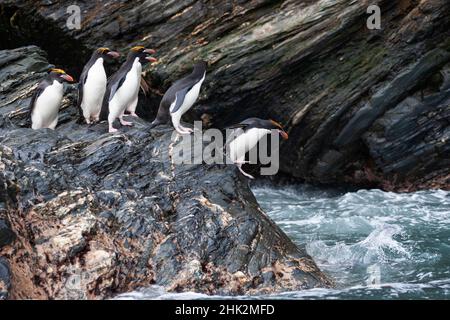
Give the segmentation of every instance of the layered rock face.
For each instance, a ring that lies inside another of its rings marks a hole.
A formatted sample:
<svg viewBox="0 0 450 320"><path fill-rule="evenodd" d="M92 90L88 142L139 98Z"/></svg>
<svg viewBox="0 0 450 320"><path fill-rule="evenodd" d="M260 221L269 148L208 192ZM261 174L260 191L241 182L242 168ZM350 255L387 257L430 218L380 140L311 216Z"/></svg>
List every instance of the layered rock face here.
<svg viewBox="0 0 450 320"><path fill-rule="evenodd" d="M249 188L248 183L233 166L213 165L177 164L172 154L183 140L169 127L149 131L148 122L136 119L133 128L122 128L119 134L108 134L106 122L90 126L76 123L77 113L73 101L74 88L69 86L60 115L60 122L56 130L33 130L28 128L27 114L30 90L49 66L42 51L35 46L0 52L0 77L5 85L0 88L2 94L0 140L0 298L75 299L91 299L104 298L152 284L161 285L172 291L194 291L212 294L256 294L333 285L320 271L304 249L293 244L259 207ZM197 138L192 148L203 142Z"/></svg>
<svg viewBox="0 0 450 320"><path fill-rule="evenodd" d="M309 181L329 184L346 182L363 186L381 187L390 190L409 190L432 187L449 188L449 110L450 4L447 0L363 1L342 0L280 1L267 0L249 1L76 1L81 9L81 29L68 30L66 23L69 16L66 4L23 0L17 1L2 0L5 47L18 42L34 41L47 51L52 62L65 65L76 74L92 49L104 44L123 51L138 43L158 49L159 64L148 68L147 78L151 84L152 93L141 101L138 112L149 120L155 116L161 94L174 79L187 72L195 59L207 59L210 65L200 100L190 115L190 119L203 119L206 125L222 127L252 116L275 119L286 125L291 137L282 147L283 155L282 172ZM381 8L381 30L368 30L367 25L367 7L375 4ZM49 32L54 39L48 41Z"/></svg>
<svg viewBox="0 0 450 320"><path fill-rule="evenodd" d="M23 0L0 0L0 49L11 49L0 52L0 144L0 297L19 298L100 298L155 283L173 290L193 290L210 293L257 293L332 285L302 248L297 248L260 210L247 185L232 167L217 166L177 166L171 160L171 151L179 142L173 141L170 130L165 127L150 131L145 121L138 121L134 129L122 129L122 134L108 135L104 123L89 127L76 123L75 94L73 86L68 88L56 131L28 129L28 103L31 92L51 63L64 68L77 78L94 47L107 46L125 53L131 46L140 44L157 49L159 62L145 70L151 93L140 98L138 113L148 120L154 118L162 94L175 79L188 72L197 58L209 61L207 77L198 102L185 120L202 119L205 125L220 128L252 116L274 119L284 124L291 138L282 145L281 170L290 176L316 183L348 183L394 190L412 190L422 188L449 188L450 148L450 2L446 0L362 1L345 0L169 1L76 1L81 10L81 29L69 29L67 8L73 3ZM381 7L381 30L368 30L366 23L368 6L373 4Z"/></svg>

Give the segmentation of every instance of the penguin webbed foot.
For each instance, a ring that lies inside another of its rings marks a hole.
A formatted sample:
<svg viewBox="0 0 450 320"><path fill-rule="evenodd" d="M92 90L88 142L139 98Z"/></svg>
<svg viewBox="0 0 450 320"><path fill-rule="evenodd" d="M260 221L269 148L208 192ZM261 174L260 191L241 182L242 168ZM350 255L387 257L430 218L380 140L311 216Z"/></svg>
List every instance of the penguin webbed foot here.
<svg viewBox="0 0 450 320"><path fill-rule="evenodd" d="M176 131L181 134L190 134L194 132L194 130L190 128L184 127L180 125L178 128L175 128Z"/></svg>
<svg viewBox="0 0 450 320"><path fill-rule="evenodd" d="M133 126L133 123L131 122L126 121L122 118L119 118L119 120L121 124L121 125L126 126Z"/></svg>
<svg viewBox="0 0 450 320"><path fill-rule="evenodd" d="M181 129L174 129L176 130L178 134L183 135L190 134L188 132L180 130Z"/></svg>
<svg viewBox="0 0 450 320"><path fill-rule="evenodd" d="M118 132L118 129L115 128L111 126L109 126L109 133L114 133Z"/></svg>
<svg viewBox="0 0 450 320"><path fill-rule="evenodd" d="M245 172L241 167L241 165L239 165L237 166L240 172L245 176L251 179L255 179L253 176Z"/></svg>
<svg viewBox="0 0 450 320"><path fill-rule="evenodd" d="M184 128L186 127L178 126L180 127L175 127L175 129L180 135L184 135L193 133L193 130L189 128Z"/></svg>

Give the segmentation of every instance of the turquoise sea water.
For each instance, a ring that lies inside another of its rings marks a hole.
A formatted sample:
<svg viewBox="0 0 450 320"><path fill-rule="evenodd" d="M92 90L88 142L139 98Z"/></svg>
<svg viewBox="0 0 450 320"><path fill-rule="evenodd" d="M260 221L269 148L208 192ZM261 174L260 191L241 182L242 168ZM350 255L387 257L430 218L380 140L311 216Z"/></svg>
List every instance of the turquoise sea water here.
<svg viewBox="0 0 450 320"><path fill-rule="evenodd" d="M438 190L409 193L393 193L376 190L362 190L351 192L300 185L301 186L254 186L253 191L261 206L278 225L298 244L306 244L307 251L315 260L321 269L332 277L336 283L336 289L316 289L281 293L274 295L253 297L245 296L237 297L241 299L390 299L450 299L450 192ZM205 295L196 293L167 293L161 287L154 286L118 296L119 299L200 299L211 298ZM215 296L214 298L232 298Z"/></svg>

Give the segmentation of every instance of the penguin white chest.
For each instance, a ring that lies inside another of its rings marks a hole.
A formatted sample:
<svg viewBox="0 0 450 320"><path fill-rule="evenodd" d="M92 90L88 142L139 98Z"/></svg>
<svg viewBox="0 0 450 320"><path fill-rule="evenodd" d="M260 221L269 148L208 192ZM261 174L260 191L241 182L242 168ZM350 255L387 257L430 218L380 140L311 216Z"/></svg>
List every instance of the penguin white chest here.
<svg viewBox="0 0 450 320"><path fill-rule="evenodd" d="M109 104L109 111L117 117L121 115L125 110L138 96L140 85L142 69L141 63L140 63L138 57L134 62L132 66L126 76L124 81L121 86L117 90Z"/></svg>
<svg viewBox="0 0 450 320"><path fill-rule="evenodd" d="M229 143L229 156L231 160L236 161L244 161L246 153L257 145L258 141L271 132L270 130L266 129L253 128L240 135Z"/></svg>
<svg viewBox="0 0 450 320"><path fill-rule="evenodd" d="M46 87L44 90L36 100L31 116L32 120L32 129L49 128L53 129L56 127L58 120L58 114L60 106L62 101L63 95L63 84L55 80L54 80L52 84Z"/></svg>
<svg viewBox="0 0 450 320"><path fill-rule="evenodd" d="M198 98L201 86L205 78L205 74L204 74L201 80L194 85L185 95L183 103L179 109L176 113L182 115L190 109ZM173 105L174 106L176 102L174 102ZM173 108L172 105L171 108Z"/></svg>
<svg viewBox="0 0 450 320"><path fill-rule="evenodd" d="M103 58L99 58L92 66L89 70L87 76L86 81L83 86L83 99L81 105L83 111L83 115L87 118L96 116L100 113L102 101L106 90L107 78L105 70L103 64Z"/></svg>

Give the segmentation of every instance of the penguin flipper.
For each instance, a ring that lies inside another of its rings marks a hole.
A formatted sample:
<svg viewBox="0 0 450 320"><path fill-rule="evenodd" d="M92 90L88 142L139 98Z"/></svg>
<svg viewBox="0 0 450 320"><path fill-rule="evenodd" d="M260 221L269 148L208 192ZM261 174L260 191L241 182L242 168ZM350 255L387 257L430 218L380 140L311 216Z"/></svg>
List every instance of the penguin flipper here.
<svg viewBox="0 0 450 320"><path fill-rule="evenodd" d="M124 82L126 78L126 74L125 74L119 79L115 79L115 77L112 77L111 79L110 86L110 90L109 95L108 102L112 100L113 97L117 91L122 85Z"/></svg>
<svg viewBox="0 0 450 320"><path fill-rule="evenodd" d="M226 150L227 146L234 140L238 137L245 132L247 125L245 124L239 124L229 127L227 127L228 130L232 130L226 136L226 140L224 146L224 150Z"/></svg>
<svg viewBox="0 0 450 320"><path fill-rule="evenodd" d="M80 81L78 85L78 92L77 107L79 114L80 119L83 119L83 112L81 106L81 105L83 98L83 83L80 79Z"/></svg>
<svg viewBox="0 0 450 320"><path fill-rule="evenodd" d="M92 59L85 65L83 69L82 73L81 73L78 85L78 91L77 108L79 112L79 120L84 123L84 118L83 111L81 107L81 106L83 99L83 95L84 85L87 81L88 75L88 73L93 64L94 63Z"/></svg>
<svg viewBox="0 0 450 320"><path fill-rule="evenodd" d="M240 123L226 127L225 128L226 130L230 130L228 135L227 133L226 137L226 141L224 145L224 151L228 145L239 136L252 127L251 124L250 124L245 121Z"/></svg>
<svg viewBox="0 0 450 320"><path fill-rule="evenodd" d="M36 88L31 98L30 104L29 107L28 116L27 116L31 121L31 116L34 109L37 98L38 98L49 84L48 82L44 81L43 81L39 83L39 84Z"/></svg>
<svg viewBox="0 0 450 320"><path fill-rule="evenodd" d="M180 90L176 92L176 97L174 102L170 107L170 113L174 113L178 111L183 104L185 97L187 93L191 88L192 87L187 87L185 88Z"/></svg>
<svg viewBox="0 0 450 320"><path fill-rule="evenodd" d="M103 101L99 118L101 120L107 120L109 112L109 103L112 99L114 95L126 79L126 74L124 75L120 78L117 77L121 75L119 72L120 70L118 72L113 75L109 78L108 77L108 82Z"/></svg>

